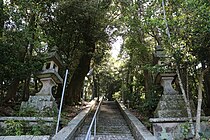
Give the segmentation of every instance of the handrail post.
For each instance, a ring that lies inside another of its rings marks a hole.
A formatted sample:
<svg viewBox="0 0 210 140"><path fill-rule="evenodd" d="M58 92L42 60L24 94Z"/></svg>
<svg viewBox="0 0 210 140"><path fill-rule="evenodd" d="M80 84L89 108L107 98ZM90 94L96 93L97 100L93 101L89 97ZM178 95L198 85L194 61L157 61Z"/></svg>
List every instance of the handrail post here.
<svg viewBox="0 0 210 140"><path fill-rule="evenodd" d="M94 131L94 139L96 135L96 118L95 118Z"/></svg>
<svg viewBox="0 0 210 140"><path fill-rule="evenodd" d="M64 80L62 94L61 101L58 114L57 123L56 130L55 134L59 133L58 132L60 119L61 113L63 102L63 101L65 90L67 79L68 73L68 69L66 69L65 78Z"/></svg>

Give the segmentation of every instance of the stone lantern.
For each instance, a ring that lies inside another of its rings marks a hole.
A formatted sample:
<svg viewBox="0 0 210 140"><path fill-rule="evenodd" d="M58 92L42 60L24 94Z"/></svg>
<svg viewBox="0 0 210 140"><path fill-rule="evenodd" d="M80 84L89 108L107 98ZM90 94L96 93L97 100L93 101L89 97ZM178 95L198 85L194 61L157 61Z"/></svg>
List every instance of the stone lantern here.
<svg viewBox="0 0 210 140"><path fill-rule="evenodd" d="M45 62L41 72L39 73L38 73L37 77L39 78L43 85L41 89L37 94L36 92L36 96L51 96L53 99L52 92L52 87L58 85L56 84L60 84L64 81L63 80L58 73L58 68L62 66L62 64L56 52L51 52L50 54L49 52L49 57L48 57L46 62Z"/></svg>
<svg viewBox="0 0 210 140"><path fill-rule="evenodd" d="M155 79L155 83L161 85L163 88L163 93L161 98L156 109L155 114L154 112L155 117L163 118L174 117L184 117L187 115L186 112L186 108L182 108L186 105L184 105L184 101L182 95L178 94L179 92L174 89L172 85L172 84L175 80L176 76L176 74L172 69L167 66L168 64L166 59L168 58L170 58L165 55L164 50L160 47L162 46L156 46L155 57L159 58L158 59L158 65L162 66L160 67L165 67L165 72L160 73L156 74Z"/></svg>
<svg viewBox="0 0 210 140"><path fill-rule="evenodd" d="M40 80L42 83L42 87L40 91L33 96L30 96L28 101L26 102L22 102L21 107L21 109L31 107L29 108L33 108L37 110L37 112L42 112L48 110L54 111L54 112L58 110L57 107L57 105L54 98L52 94L52 88L58 84L60 84L64 81L58 73L59 67L63 66L62 65L62 63L55 49L52 50L52 51L48 53L48 57L47 57L46 61L43 66L42 71L37 74L37 76Z"/></svg>
<svg viewBox="0 0 210 140"><path fill-rule="evenodd" d="M165 139L170 140L174 139L173 136L175 132L175 128L181 123L179 122L183 122L183 118L187 118L188 117L187 110L183 96L177 91L173 88L173 82L175 82L177 76L173 69L170 66L170 58L164 55L162 48L158 46L157 48L156 46L156 53L154 56L158 57L158 65L165 68L165 71L161 73L156 74L155 79L155 83L162 86L163 88L163 93L160 99L156 109L154 113L154 118L150 118L150 122L154 123L153 124L153 131L158 140L161 139ZM169 58L168 61L167 63L167 58Z"/></svg>

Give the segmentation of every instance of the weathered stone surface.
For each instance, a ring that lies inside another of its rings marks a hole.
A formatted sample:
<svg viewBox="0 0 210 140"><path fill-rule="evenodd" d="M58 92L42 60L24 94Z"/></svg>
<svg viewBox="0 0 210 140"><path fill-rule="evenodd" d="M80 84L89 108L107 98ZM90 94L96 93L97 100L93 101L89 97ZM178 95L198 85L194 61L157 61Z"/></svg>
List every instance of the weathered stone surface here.
<svg viewBox="0 0 210 140"><path fill-rule="evenodd" d="M32 140L50 140L50 136L33 136Z"/></svg>
<svg viewBox="0 0 210 140"><path fill-rule="evenodd" d="M151 132L148 130L147 129L138 119L127 110L125 106L119 103L118 102L121 111L123 115L126 120L126 121L129 125L131 129L132 133L134 136L136 140L157 140L155 136L153 136Z"/></svg>
<svg viewBox="0 0 210 140"><path fill-rule="evenodd" d="M45 79L50 77L53 79L51 81L55 83L61 84L63 81L63 80L58 73L59 72L54 69L46 69L44 70L39 73L38 73L37 77L41 79Z"/></svg>
<svg viewBox="0 0 210 140"><path fill-rule="evenodd" d="M173 95L164 94L161 98L156 109L154 113L155 117L166 118L173 117L171 118L176 117L187 117L187 109L183 98L182 95L174 94Z"/></svg>
<svg viewBox="0 0 210 140"><path fill-rule="evenodd" d="M161 74L161 86L162 86L164 90L163 91L164 94L178 94L178 91L174 90L172 86L172 82L174 79L175 74L172 73L170 74L165 75L167 74Z"/></svg>
<svg viewBox="0 0 210 140"><path fill-rule="evenodd" d="M153 126L154 135L156 136L158 140L164 140L162 139L171 140L173 139L173 130L177 125L179 123L173 122L169 123L154 123Z"/></svg>
<svg viewBox="0 0 210 140"><path fill-rule="evenodd" d="M151 118L150 121L151 122L153 123L153 128L154 134L157 138L159 140L164 140L162 139L171 140L180 140L185 138L189 138L193 136L192 135L189 130L190 130L190 127L188 122L189 120L190 119L185 117L183 118ZM202 137L210 138L210 125L208 121L210 118L210 117L201 117L202 122L201 123L201 134L204 136ZM194 116L193 121L194 119L194 124L195 126L195 121L196 119Z"/></svg>
<svg viewBox="0 0 210 140"><path fill-rule="evenodd" d="M50 111L57 112L58 110L56 102L55 102L53 97L51 96L30 96L28 101L26 102L22 102L21 105L21 110L27 108L34 108L34 109L38 111L36 112L40 112L48 110Z"/></svg>
<svg viewBox="0 0 210 140"><path fill-rule="evenodd" d="M37 136L27 135L23 135L21 136L0 136L0 140L50 140L50 136Z"/></svg>

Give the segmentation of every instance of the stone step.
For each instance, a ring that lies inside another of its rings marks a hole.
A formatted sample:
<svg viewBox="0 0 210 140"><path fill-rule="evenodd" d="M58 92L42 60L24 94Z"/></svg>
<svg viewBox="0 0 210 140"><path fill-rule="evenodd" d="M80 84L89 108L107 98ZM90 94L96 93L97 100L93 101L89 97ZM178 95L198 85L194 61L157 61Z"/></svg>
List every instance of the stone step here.
<svg viewBox="0 0 210 140"><path fill-rule="evenodd" d="M179 110L186 109L186 106L184 100L174 100L172 101L160 101L158 105L159 109L163 110L168 109L172 109L173 111L173 109L177 110L181 109Z"/></svg>
<svg viewBox="0 0 210 140"><path fill-rule="evenodd" d="M166 100L164 101L169 100L183 100L184 99L182 95L178 94L170 94L166 95L162 95L161 100Z"/></svg>
<svg viewBox="0 0 210 140"><path fill-rule="evenodd" d="M161 117L159 118L164 117L166 118L171 117L187 117L187 109L186 112L184 112L180 110L160 110L156 113L159 115L155 117Z"/></svg>
<svg viewBox="0 0 210 140"><path fill-rule="evenodd" d="M126 122L116 104L116 102L112 102L108 101L107 103L105 100L101 106L100 111L97 122L97 137L93 140L134 140L134 139L130 130ZM75 138L75 140L84 140L86 134L88 129L89 125L84 125L80 132Z"/></svg>
<svg viewBox="0 0 210 140"><path fill-rule="evenodd" d="M126 126L100 126L98 127L97 128L97 132L102 133L103 132L118 133L130 133L130 130L126 130L129 128Z"/></svg>
<svg viewBox="0 0 210 140"><path fill-rule="evenodd" d="M92 135L91 140L131 140L135 140L132 135L128 135L122 134L123 135L110 134L112 135L108 134L103 134L101 135L100 133L99 135L96 135L95 139L94 139ZM86 135L80 135L76 137L75 136L75 140L84 140L84 139Z"/></svg>

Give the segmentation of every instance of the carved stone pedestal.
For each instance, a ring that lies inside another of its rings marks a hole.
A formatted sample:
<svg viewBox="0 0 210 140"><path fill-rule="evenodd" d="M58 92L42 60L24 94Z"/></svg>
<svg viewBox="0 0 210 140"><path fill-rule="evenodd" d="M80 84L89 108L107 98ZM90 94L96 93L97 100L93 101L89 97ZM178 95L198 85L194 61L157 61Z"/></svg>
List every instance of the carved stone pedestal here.
<svg viewBox="0 0 210 140"><path fill-rule="evenodd" d="M172 84L173 81L176 74L172 73L168 73L166 74L160 74L157 78L158 83L160 83L163 88L163 94L154 113L154 117L156 118L151 118L150 121L151 122L153 123L153 128L154 134L157 138L159 140L165 139L169 140L173 140L174 138L173 134L178 124L179 125L181 120L182 121L184 120L181 118L187 118L188 114L187 115L187 110L183 96L180 94L178 94L178 91L174 90Z"/></svg>
<svg viewBox="0 0 210 140"><path fill-rule="evenodd" d="M178 117L187 117L187 111L183 96L179 94L178 95L178 91L174 90L172 86L172 81L173 81L176 74L172 73L168 73L166 74L160 74L158 78L159 78L159 82L163 88L163 94L154 113L155 117L161 118Z"/></svg>
<svg viewBox="0 0 210 140"><path fill-rule="evenodd" d="M50 96L30 96L29 100L26 102L22 102L21 105L21 110L29 108L33 108L36 112L42 113L46 112L44 113L48 112L50 114L56 114L58 111L57 105L54 99L55 98L53 98Z"/></svg>
<svg viewBox="0 0 210 140"><path fill-rule="evenodd" d="M154 116L158 118L168 118L173 117L171 118L178 117L185 117L189 116L187 114L187 109L182 95L175 94L173 95L162 95L162 96L155 111Z"/></svg>

